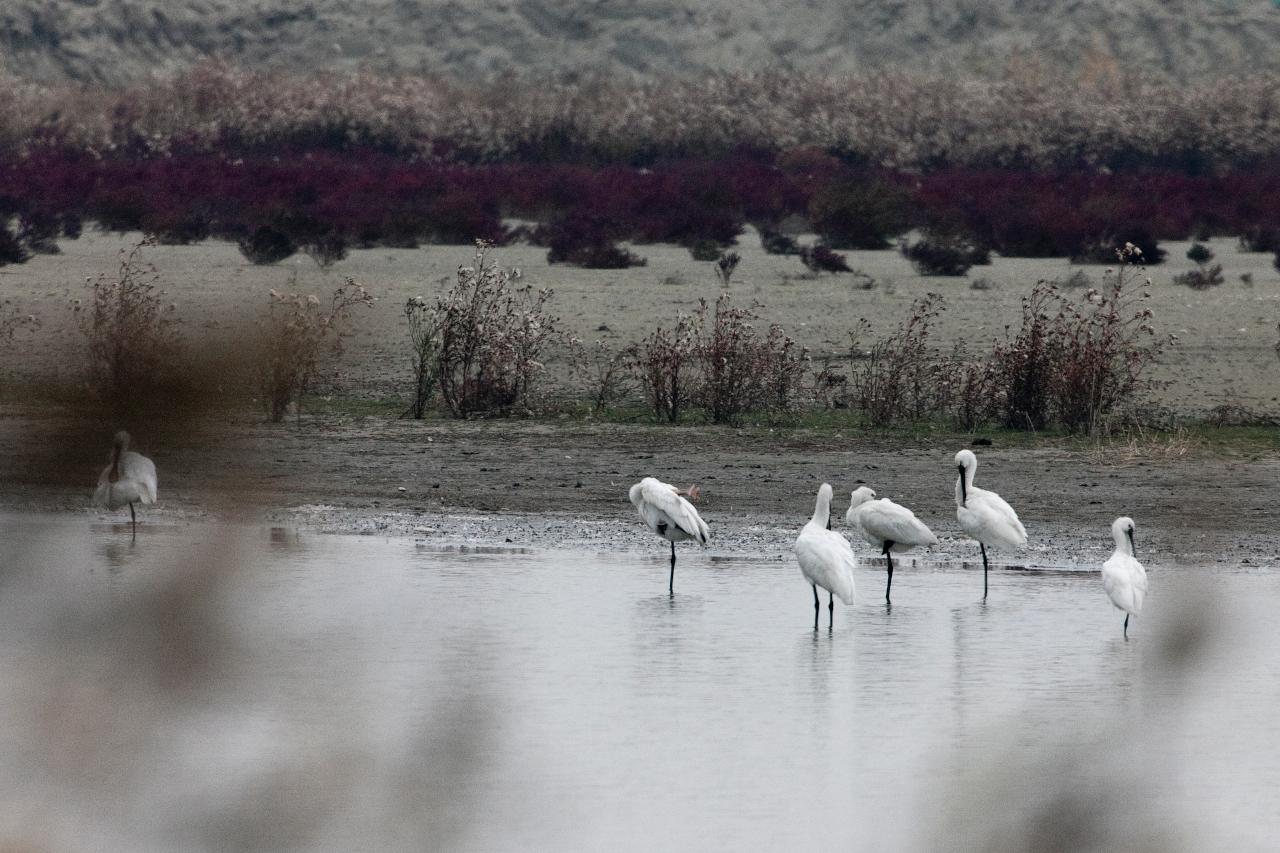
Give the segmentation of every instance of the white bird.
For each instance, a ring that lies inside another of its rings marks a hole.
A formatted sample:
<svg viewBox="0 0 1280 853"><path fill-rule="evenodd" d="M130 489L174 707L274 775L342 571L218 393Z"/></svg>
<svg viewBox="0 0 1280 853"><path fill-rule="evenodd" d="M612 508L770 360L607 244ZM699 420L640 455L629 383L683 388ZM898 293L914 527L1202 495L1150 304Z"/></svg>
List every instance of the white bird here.
<svg viewBox="0 0 1280 853"><path fill-rule="evenodd" d="M1148 586L1146 573L1143 566L1135 557L1133 536L1135 527L1133 520L1128 517L1120 517L1113 522L1111 529L1116 548L1109 559L1103 564L1102 573L1103 586L1115 607L1125 612L1124 635L1126 639L1129 617L1141 612Z"/></svg>
<svg viewBox="0 0 1280 853"><path fill-rule="evenodd" d="M709 540L709 529L693 505L681 495L686 494L697 500L698 488L694 485L684 492L671 485L650 477L646 477L629 489L629 497L639 514L651 530L671 543L669 593L674 594L674 572L676 561L675 542L695 539L705 548Z"/></svg>
<svg viewBox="0 0 1280 853"><path fill-rule="evenodd" d="M862 486L852 492L850 506L846 514L846 520L853 527L858 530L866 541L880 549L886 560L887 568L886 603L890 601L893 567L891 552L905 552L913 547L937 544L938 539L928 527L916 517L911 510L888 499L876 499L876 492L868 487Z"/></svg>
<svg viewBox="0 0 1280 853"><path fill-rule="evenodd" d="M100 475L94 498L97 503L111 510L119 509L127 504L130 508L133 531L136 536L136 521L135 502L147 505L155 503L157 495L157 478L155 465L150 459L136 452L128 451L130 436L126 431L119 431L114 437L111 463Z"/></svg>
<svg viewBox="0 0 1280 853"><path fill-rule="evenodd" d="M961 449L954 458L960 472L955 489L957 516L961 529L970 537L980 542L984 571L984 600L987 594L987 580L988 564L986 546L1020 547L1027 543L1027 534L1015 511L997 493L974 487L973 482L977 466L976 456L967 449Z"/></svg>
<svg viewBox="0 0 1280 853"><path fill-rule="evenodd" d="M820 604L818 589L819 585L829 593L829 629L833 626L834 598L838 596L845 605L851 604L854 596L854 568L855 560L852 547L844 536L830 529L830 509L833 493L830 484L823 483L819 490L812 519L804 526L795 543L794 549L803 575L813 588L815 615L815 632L819 626Z"/></svg>

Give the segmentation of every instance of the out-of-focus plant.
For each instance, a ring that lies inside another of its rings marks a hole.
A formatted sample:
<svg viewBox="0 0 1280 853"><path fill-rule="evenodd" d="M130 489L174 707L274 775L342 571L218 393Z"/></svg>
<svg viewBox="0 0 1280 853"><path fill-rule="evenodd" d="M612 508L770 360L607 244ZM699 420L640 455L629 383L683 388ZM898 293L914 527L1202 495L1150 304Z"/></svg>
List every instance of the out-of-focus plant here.
<svg viewBox="0 0 1280 853"><path fill-rule="evenodd" d="M716 264L716 273L722 287L727 289L730 285L733 274L737 268L741 260L740 256L735 252L725 252L718 256Z"/></svg>
<svg viewBox="0 0 1280 853"><path fill-rule="evenodd" d="M72 307L87 344L89 388L100 398L115 407L145 404L154 390L172 381L182 368L179 362L181 348L175 304L165 302L166 292L160 286L160 275L155 266L143 259L143 250L155 244L151 238L145 238L129 248L121 250L115 274L103 273L85 282L90 292L86 303L78 299L72 300Z"/></svg>
<svg viewBox="0 0 1280 853"><path fill-rule="evenodd" d="M351 333L354 309L358 306L372 307L374 299L364 288L349 278L331 296L327 305L314 295L271 291L266 315L260 322L262 350L256 362L258 384L272 421L281 422L292 403L301 414L301 399L316 378L324 360L337 358L342 353L342 339Z"/></svg>
<svg viewBox="0 0 1280 853"><path fill-rule="evenodd" d="M482 414L506 414L528 403L535 379L542 373L545 347L561 337L558 318L548 313L545 306L553 293L549 290L514 286L521 276L518 269L503 269L487 258L492 245L478 240L472 264L458 267L456 284L436 302L434 321L438 339L437 375L442 403L453 417L467 417Z"/></svg>

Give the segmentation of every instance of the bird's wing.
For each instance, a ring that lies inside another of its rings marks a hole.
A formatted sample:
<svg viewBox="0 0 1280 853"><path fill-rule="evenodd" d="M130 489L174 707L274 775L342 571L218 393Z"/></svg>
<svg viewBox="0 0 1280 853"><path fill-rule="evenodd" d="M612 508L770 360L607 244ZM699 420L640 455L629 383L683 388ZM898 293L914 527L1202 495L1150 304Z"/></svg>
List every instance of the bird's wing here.
<svg viewBox="0 0 1280 853"><path fill-rule="evenodd" d="M676 493L675 488L656 480L647 480L642 483L641 493L645 502L667 517L671 523L705 546L709 540L709 529L692 504Z"/></svg>
<svg viewBox="0 0 1280 853"><path fill-rule="evenodd" d="M795 551L803 573L808 580L830 591L846 605L852 603L854 596L854 571L855 559L852 547L844 536L809 522L796 542Z"/></svg>
<svg viewBox="0 0 1280 853"><path fill-rule="evenodd" d="M1148 588L1148 580L1145 569L1141 563L1134 558L1129 558L1130 564L1130 573L1134 590L1135 612L1142 608Z"/></svg>
<svg viewBox="0 0 1280 853"><path fill-rule="evenodd" d="M1116 607L1127 612L1134 612L1135 598L1130 569L1126 562L1128 556L1120 553L1115 553L1104 563L1102 571L1102 579L1104 589Z"/></svg>
<svg viewBox="0 0 1280 853"><path fill-rule="evenodd" d="M974 525L991 541L1011 547L1025 545L1027 541L1026 531L1012 508L999 495L985 490L981 491L975 489L970 494L966 507L971 517L967 523L960 509L957 513L963 527L967 524ZM968 534L974 535L976 530L965 529Z"/></svg>
<svg viewBox="0 0 1280 853"><path fill-rule="evenodd" d="M929 528L915 516L912 511L887 499L879 499L863 504L859 516L859 522L864 531L882 542L889 541L905 545L925 545L936 544L938 540Z"/></svg>
<svg viewBox="0 0 1280 853"><path fill-rule="evenodd" d="M149 458L134 452L126 452L121 459L121 471L122 477L135 481L138 486L139 499L144 505L154 503L157 498L157 477L155 465Z"/></svg>

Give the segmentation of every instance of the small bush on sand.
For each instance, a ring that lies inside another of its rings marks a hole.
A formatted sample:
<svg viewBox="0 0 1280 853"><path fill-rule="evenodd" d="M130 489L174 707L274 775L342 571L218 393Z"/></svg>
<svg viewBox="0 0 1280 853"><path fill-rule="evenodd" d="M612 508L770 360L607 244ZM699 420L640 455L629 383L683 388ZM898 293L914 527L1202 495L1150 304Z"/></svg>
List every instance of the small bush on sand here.
<svg viewBox="0 0 1280 853"><path fill-rule="evenodd" d="M809 247L802 247L799 253L800 258L805 267L815 274L822 272L851 272L845 256L835 252L829 247L820 243Z"/></svg>
<svg viewBox="0 0 1280 853"><path fill-rule="evenodd" d="M97 396L115 408L128 408L151 399L154 391L175 379L181 368L178 362L181 350L175 307L172 303L166 304L158 270L142 258L143 250L154 244L148 237L120 253L117 271L113 274L104 273L86 282L90 292L87 306L77 299L71 304L87 342L89 386Z"/></svg>
<svg viewBox="0 0 1280 853"><path fill-rule="evenodd" d="M407 300L403 312L408 323L411 343L414 380L413 401L405 414L416 419L422 419L436 391L439 341L435 314L428 302L422 297L412 297Z"/></svg>
<svg viewBox="0 0 1280 853"><path fill-rule="evenodd" d="M1184 285L1196 290L1202 290L1223 284L1225 280L1222 267L1219 263L1211 266L1201 263L1197 269L1176 275L1172 278L1175 284Z"/></svg>
<svg viewBox="0 0 1280 853"><path fill-rule="evenodd" d="M711 261L717 261L721 255L721 248L719 243L714 240L706 239L701 239L695 241L689 245L688 249L693 260L706 262Z"/></svg>
<svg viewBox="0 0 1280 853"><path fill-rule="evenodd" d="M761 230L761 242L763 250L768 254L783 255L799 255L800 247L796 240L789 236L776 231L768 230Z"/></svg>
<svg viewBox="0 0 1280 853"><path fill-rule="evenodd" d="M441 400L452 417L508 414L518 407L527 406L535 379L543 370L543 350L552 340L560 338L559 319L545 310L552 291L514 286L521 276L517 269L504 269L488 259L490 244L478 240L472 264L458 267L456 284L436 302L435 322L439 338L437 370Z"/></svg>
<svg viewBox="0 0 1280 853"><path fill-rule="evenodd" d="M1186 253L1186 257L1190 260L1198 264L1205 264L1212 260L1215 256L1214 252L1207 246L1201 243L1197 242L1191 245Z"/></svg>
<svg viewBox="0 0 1280 853"><path fill-rule="evenodd" d="M237 242L238 247L244 257L257 266L274 264L287 258L296 253L297 247L286 234L268 226L260 226Z"/></svg>
<svg viewBox="0 0 1280 853"><path fill-rule="evenodd" d="M292 403L301 413L301 399L313 382L325 358L336 358L341 352L341 340L350 333L353 309L358 306L372 306L374 299L359 285L348 277L343 285L334 291L327 306L314 295L270 291L266 317L261 321L262 349L257 360L258 384L272 421L281 422Z"/></svg>
<svg viewBox="0 0 1280 853"><path fill-rule="evenodd" d="M926 234L923 238L913 243L902 242L899 250L911 262L917 273L923 276L964 276L973 265L990 264L990 255L987 250L960 236L943 234Z"/></svg>
<svg viewBox="0 0 1280 853"><path fill-rule="evenodd" d="M671 330L659 327L635 346L632 366L644 389L649 406L657 419L676 423L697 392L696 362L697 346L693 319L687 315L679 314Z"/></svg>
<svg viewBox="0 0 1280 853"><path fill-rule="evenodd" d="M730 286L733 274L741 261L741 257L735 252L725 252L718 257L716 265L716 273L722 288L727 288Z"/></svg>

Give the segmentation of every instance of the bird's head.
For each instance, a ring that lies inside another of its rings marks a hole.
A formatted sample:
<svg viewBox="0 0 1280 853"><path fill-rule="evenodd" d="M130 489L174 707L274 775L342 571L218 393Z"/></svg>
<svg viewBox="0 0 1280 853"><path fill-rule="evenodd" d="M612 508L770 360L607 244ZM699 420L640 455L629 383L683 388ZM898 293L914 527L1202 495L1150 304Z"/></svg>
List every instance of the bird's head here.
<svg viewBox="0 0 1280 853"><path fill-rule="evenodd" d="M1113 537L1118 547L1127 542L1128 548L1130 554L1136 556L1134 538L1135 524L1132 518L1126 516L1117 518L1112 525L1112 529Z"/></svg>

